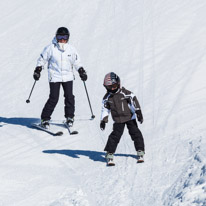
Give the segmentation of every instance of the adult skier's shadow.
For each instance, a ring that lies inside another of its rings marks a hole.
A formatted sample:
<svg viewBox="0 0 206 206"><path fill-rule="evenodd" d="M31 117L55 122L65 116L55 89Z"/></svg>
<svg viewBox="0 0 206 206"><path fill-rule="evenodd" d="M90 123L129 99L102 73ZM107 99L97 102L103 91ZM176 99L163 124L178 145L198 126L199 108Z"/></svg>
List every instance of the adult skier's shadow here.
<svg viewBox="0 0 206 206"><path fill-rule="evenodd" d="M34 123L38 122L40 120L37 118L32 118L16 117L8 118L4 117L0 117L0 127L2 127L8 124L15 125L25 126L26 127L31 128L31 124Z"/></svg>
<svg viewBox="0 0 206 206"><path fill-rule="evenodd" d="M85 156L90 157L88 158L94 161L105 162L105 152L92 151L86 150L44 150L43 153L54 154L59 154L68 156L74 158L80 158L80 156ZM115 156L118 156L131 157L136 159L136 157L135 155L125 154L115 154Z"/></svg>

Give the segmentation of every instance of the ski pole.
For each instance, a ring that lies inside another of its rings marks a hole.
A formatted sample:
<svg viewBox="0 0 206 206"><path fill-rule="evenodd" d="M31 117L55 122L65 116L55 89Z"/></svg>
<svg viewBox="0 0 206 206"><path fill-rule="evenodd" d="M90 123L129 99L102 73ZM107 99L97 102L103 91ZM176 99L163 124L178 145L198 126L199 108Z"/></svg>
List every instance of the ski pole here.
<svg viewBox="0 0 206 206"><path fill-rule="evenodd" d="M34 87L36 83L36 79L31 90L29 97L26 101L26 103L30 103L30 98L33 91Z"/></svg>
<svg viewBox="0 0 206 206"><path fill-rule="evenodd" d="M94 119L95 117L95 115L93 113L90 101L89 97L86 86L85 81L83 81L85 89L87 96L90 108L92 114L91 119Z"/></svg>

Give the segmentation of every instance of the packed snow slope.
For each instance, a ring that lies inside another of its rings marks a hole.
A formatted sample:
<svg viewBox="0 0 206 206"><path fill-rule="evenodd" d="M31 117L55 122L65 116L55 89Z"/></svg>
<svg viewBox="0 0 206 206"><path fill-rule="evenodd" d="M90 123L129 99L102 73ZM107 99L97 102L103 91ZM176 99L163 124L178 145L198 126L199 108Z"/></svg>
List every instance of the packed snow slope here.
<svg viewBox="0 0 206 206"><path fill-rule="evenodd" d="M200 0L103 0L9 0L0 2L0 43L1 47L0 56L0 94L1 98L0 121L0 206L131 206L147 206L176 205L187 206L206 205L206 130L205 126L206 112L206 12L206 0ZM90 121L91 114L84 86L76 71L75 75L74 90L76 101L75 129L79 131L78 135L70 136L66 130L60 124L64 119L63 91L52 117L53 129L63 131L64 135L60 137L54 137L46 133L31 128L31 124L39 121L41 111L49 95L49 90L47 78L47 68L42 73L41 78L34 87L30 104L25 102L28 97L34 82L32 75L36 65L36 61L44 47L49 44L54 36L56 29L62 26L68 27L71 33L70 43L77 48L88 75L87 87L91 102L93 111L96 116L95 120ZM120 76L122 85L135 93L142 107L145 122L139 127L144 136L146 148L145 164L136 164L136 152L126 128L118 147L115 156L116 167L106 167L103 148L112 129L111 117L104 133L99 129L101 102L105 90L102 85L105 74L112 71Z"/></svg>

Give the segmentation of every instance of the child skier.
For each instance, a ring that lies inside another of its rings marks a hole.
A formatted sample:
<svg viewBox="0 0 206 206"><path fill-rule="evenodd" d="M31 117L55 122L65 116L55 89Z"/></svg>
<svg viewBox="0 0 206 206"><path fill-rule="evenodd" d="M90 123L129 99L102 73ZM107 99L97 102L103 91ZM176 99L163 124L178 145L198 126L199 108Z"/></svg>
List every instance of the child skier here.
<svg viewBox="0 0 206 206"><path fill-rule="evenodd" d="M120 79L113 71L105 75L103 86L108 90L104 97L102 103L102 107L100 127L101 130L104 130L107 122L108 122L108 118L110 111L114 122L113 127L113 132L109 135L107 143L105 147L104 151L106 151L106 158L109 165L114 165L113 158L113 154L115 153L116 149L124 130L126 124L128 129L131 137L134 142L134 145L137 152L137 163L145 162L144 161L143 157L145 153L144 150L144 140L141 132L138 128L136 120L136 116L140 123L143 123L143 118L140 106L138 101L135 95L131 92L125 89L124 87L120 88Z"/></svg>

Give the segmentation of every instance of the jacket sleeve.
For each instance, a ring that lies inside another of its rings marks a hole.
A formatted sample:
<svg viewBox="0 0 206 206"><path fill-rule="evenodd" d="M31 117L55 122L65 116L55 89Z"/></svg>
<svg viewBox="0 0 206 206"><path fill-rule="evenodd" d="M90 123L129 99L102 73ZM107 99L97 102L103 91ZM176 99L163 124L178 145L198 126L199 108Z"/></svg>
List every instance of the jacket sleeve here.
<svg viewBox="0 0 206 206"><path fill-rule="evenodd" d="M133 107L134 111L141 110L141 108L136 96L132 93L131 94L131 106Z"/></svg>
<svg viewBox="0 0 206 206"><path fill-rule="evenodd" d="M48 62L50 58L50 45L46 47L45 47L43 51L40 55L40 56L37 61L37 65L35 66L42 66L43 67L47 62L48 64Z"/></svg>
<svg viewBox="0 0 206 206"><path fill-rule="evenodd" d="M106 103L107 100L103 99L102 104L101 117L101 121L105 121L103 122L108 123L108 118L111 111L111 110L105 107Z"/></svg>
<svg viewBox="0 0 206 206"><path fill-rule="evenodd" d="M123 87L122 89L124 93L125 97L129 99L129 102L132 108L131 108L133 112L138 111L136 110L141 110L141 108L136 96L131 92L132 91L127 90Z"/></svg>
<svg viewBox="0 0 206 206"><path fill-rule="evenodd" d="M135 110L135 111L140 110L141 110L141 108L136 96L133 94L132 101L132 105L134 106Z"/></svg>

